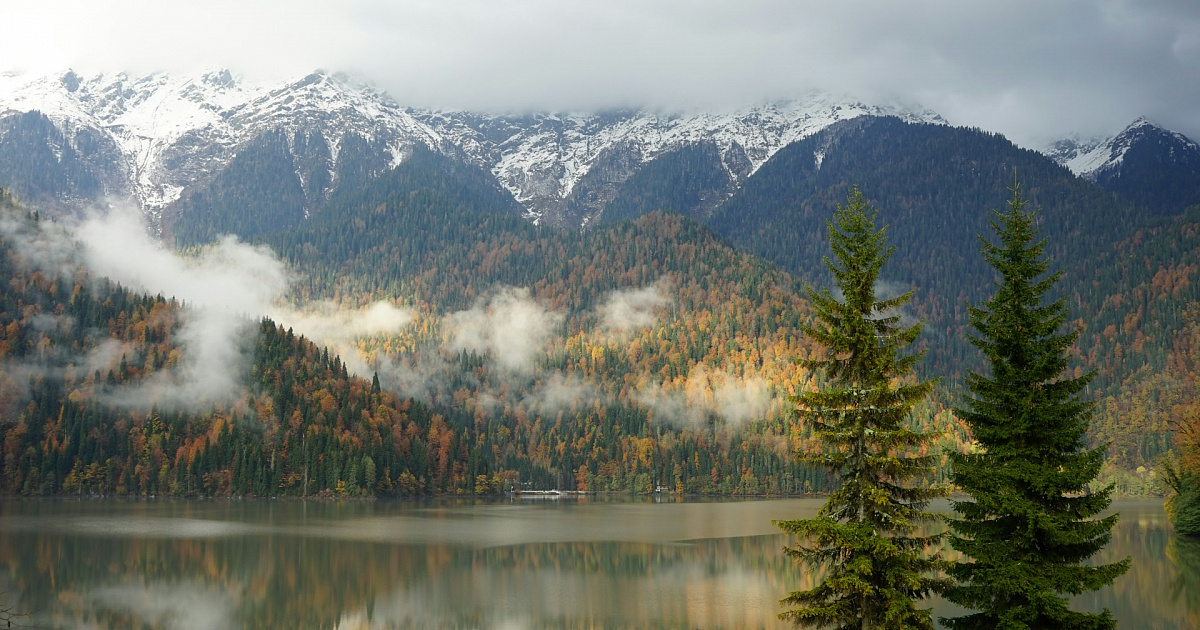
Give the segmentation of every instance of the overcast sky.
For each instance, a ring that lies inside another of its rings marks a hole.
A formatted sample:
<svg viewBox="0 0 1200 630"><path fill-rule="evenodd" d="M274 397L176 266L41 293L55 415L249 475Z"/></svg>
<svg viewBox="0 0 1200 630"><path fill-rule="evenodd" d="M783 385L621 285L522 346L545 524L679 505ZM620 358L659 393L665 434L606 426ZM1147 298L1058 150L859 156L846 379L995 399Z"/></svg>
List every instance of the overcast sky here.
<svg viewBox="0 0 1200 630"><path fill-rule="evenodd" d="M1000 132L1023 144L1070 132L1109 135L1141 115L1200 140L1200 0L892 0L803 2L795 0L51 0L0 0L0 65L33 71L71 67L81 72L185 70L228 67L250 78L286 78L318 68L356 73L379 84L402 104L498 111L529 109L580 109L640 105L670 108L721 108L796 95L813 88L848 92L867 100L893 99L924 104L953 122Z"/></svg>

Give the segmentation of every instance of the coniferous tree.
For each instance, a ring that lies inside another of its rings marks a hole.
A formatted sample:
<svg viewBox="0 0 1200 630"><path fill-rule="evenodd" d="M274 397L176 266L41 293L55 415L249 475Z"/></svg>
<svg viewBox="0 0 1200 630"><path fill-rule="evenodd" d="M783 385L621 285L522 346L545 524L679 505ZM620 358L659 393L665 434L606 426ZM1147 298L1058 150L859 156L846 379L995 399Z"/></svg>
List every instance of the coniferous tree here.
<svg viewBox="0 0 1200 630"><path fill-rule="evenodd" d="M951 629L1113 628L1116 623L1109 611L1091 615L1071 610L1065 597L1104 587L1127 570L1130 560L1086 567L1083 563L1108 543L1118 515L1096 519L1109 505L1111 488L1092 493L1087 487L1102 468L1103 448L1083 449L1092 406L1080 396L1092 376L1065 378L1069 350L1080 331L1061 331L1068 315L1064 299L1042 304L1060 274L1047 272L1043 240L1036 240L1035 213L1026 209L1017 182L1007 209L991 222L999 243L983 242L984 257L1001 276L994 295L980 307L970 307L970 320L978 335L971 337L990 365L990 375L970 374L967 383L972 396L955 413L969 425L978 448L971 452L952 454L952 481L972 498L952 503L957 516L949 520L951 546L969 558L950 567L949 574L957 583L945 593L951 601L978 612L942 621Z"/></svg>
<svg viewBox="0 0 1200 630"><path fill-rule="evenodd" d="M814 568L826 566L825 579L811 590L793 592L781 603L797 606L779 616L802 626L866 629L933 628L930 611L916 608L915 601L943 588L944 581L929 574L945 565L939 553L926 554L941 538L914 536L917 525L935 518L923 510L939 490L907 485L932 469L932 458L905 454L930 440L930 435L912 431L905 422L912 407L930 392L934 382L913 380L909 375L920 354L901 354L917 338L922 324L904 325L897 311L910 300L912 292L886 299L876 297L876 286L881 268L894 249L887 245L886 228L875 229L876 214L855 186L827 226L835 260L825 259L843 299L826 289L807 291L816 311L817 324L803 329L828 350L826 358L806 362L808 367L823 371L828 383L824 388L794 396L798 417L808 421L829 450L823 455L807 458L840 476L841 484L814 519L777 522L783 530L808 540L784 551Z"/></svg>

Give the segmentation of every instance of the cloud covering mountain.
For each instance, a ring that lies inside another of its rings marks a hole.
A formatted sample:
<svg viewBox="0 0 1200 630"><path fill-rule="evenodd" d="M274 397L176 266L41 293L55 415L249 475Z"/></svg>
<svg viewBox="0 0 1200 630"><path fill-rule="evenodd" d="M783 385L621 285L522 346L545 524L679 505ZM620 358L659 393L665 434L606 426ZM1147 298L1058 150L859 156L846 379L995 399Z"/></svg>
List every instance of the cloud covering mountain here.
<svg viewBox="0 0 1200 630"><path fill-rule="evenodd" d="M13 66L135 72L230 67L254 77L291 76L315 67L363 73L408 105L489 111L544 110L594 110L609 107L648 106L670 109L734 107L795 96L813 88L850 92L866 100L897 97L932 107L953 122L998 131L1022 143L1077 133L1108 136L1141 114L1195 138L1200 131L1200 4L1187 0L1092 0L992 2L927 0L902 3L876 0L842 3L700 0L690 2L625 0L598 2L543 0L449 0L394 3L380 0L269 2L158 3L142 0L95 3L67 0L48 3L26 0L5 3L9 34L0 45L0 59Z"/></svg>

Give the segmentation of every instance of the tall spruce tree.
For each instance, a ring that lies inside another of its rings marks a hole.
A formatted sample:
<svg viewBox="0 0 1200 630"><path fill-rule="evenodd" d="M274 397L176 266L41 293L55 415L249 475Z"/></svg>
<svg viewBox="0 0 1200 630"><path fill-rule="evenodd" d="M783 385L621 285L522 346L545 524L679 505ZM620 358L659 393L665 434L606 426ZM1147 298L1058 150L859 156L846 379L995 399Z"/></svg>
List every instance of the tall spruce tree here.
<svg viewBox="0 0 1200 630"><path fill-rule="evenodd" d="M813 428L826 447L824 454L804 459L825 466L842 481L814 519L778 521L779 528L801 538L796 547L784 547L787 554L814 568L825 567L825 579L812 589L793 592L780 603L797 606L779 615L799 626L868 629L933 628L930 610L917 608L915 601L941 589L946 583L930 574L945 565L939 553L927 554L928 548L938 546L940 536L914 536L917 526L936 518L924 511L930 499L942 492L908 484L932 470L933 458L906 454L932 439L929 435L912 431L906 423L911 408L931 391L934 382L915 380L910 374L921 353L903 354L920 333L921 324L904 325L898 310L911 299L912 292L882 300L875 295L880 270L895 248L887 246L886 228L875 229L876 212L855 186L827 226L835 261L825 258L842 298L827 289L807 291L816 312L816 324L803 330L827 349L825 359L805 361L806 367L823 371L827 384L818 390L795 395L796 414Z"/></svg>
<svg viewBox="0 0 1200 630"><path fill-rule="evenodd" d="M983 241L983 255L1000 275L995 294L980 307L971 307L972 343L982 351L991 369L987 377L973 372L966 381L971 395L955 413L970 427L978 449L952 455L952 481L971 499L952 502L957 517L949 519L951 547L969 558L950 567L949 574L957 583L945 593L951 601L978 612L942 621L951 629L1030 629L1113 628L1116 623L1109 611L1091 615L1071 610L1065 596L1102 588L1127 570L1130 560L1086 567L1083 563L1108 543L1117 515L1096 519L1109 505L1111 488L1092 493L1087 488L1102 466L1103 448L1084 449L1084 438L1091 416L1091 405L1080 396L1092 375L1067 378L1068 350L1078 337L1078 329L1061 330L1068 317L1064 299L1043 303L1060 274L1048 273L1043 240L1036 240L1035 213L1027 210L1017 182L1006 212L997 212L992 224L998 243Z"/></svg>

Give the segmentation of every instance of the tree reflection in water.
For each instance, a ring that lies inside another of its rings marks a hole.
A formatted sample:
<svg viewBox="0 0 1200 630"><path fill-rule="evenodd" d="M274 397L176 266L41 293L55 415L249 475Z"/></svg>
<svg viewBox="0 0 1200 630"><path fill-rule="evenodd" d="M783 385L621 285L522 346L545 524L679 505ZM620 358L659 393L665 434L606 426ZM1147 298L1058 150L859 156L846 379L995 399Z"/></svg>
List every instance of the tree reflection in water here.
<svg viewBox="0 0 1200 630"><path fill-rule="evenodd" d="M5 502L0 510L0 590L19 595L22 605L40 611L36 623L54 628L159 628L178 630L239 627L338 628L782 628L777 600L789 591L811 585L817 576L798 576L780 551L787 538L771 532L770 517L788 517L809 505L784 501L665 506L641 504L535 506L486 504L428 508L405 504L316 504L253 502L208 502L159 505L61 502ZM1175 539L1159 506L1126 508L1107 555L1136 557L1130 574L1079 605L1112 608L1125 627L1200 628L1200 542Z"/></svg>
<svg viewBox="0 0 1200 630"><path fill-rule="evenodd" d="M1172 535L1166 547L1166 556L1174 563L1177 573L1170 590L1172 602L1186 606L1190 603L1187 611L1189 627L1200 628L1200 609L1196 605L1200 600L1200 538L1177 535Z"/></svg>

